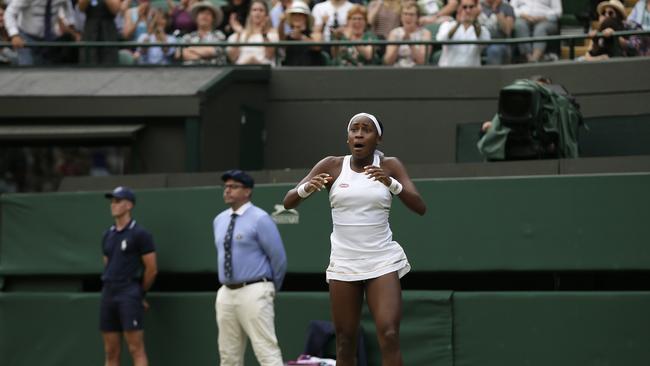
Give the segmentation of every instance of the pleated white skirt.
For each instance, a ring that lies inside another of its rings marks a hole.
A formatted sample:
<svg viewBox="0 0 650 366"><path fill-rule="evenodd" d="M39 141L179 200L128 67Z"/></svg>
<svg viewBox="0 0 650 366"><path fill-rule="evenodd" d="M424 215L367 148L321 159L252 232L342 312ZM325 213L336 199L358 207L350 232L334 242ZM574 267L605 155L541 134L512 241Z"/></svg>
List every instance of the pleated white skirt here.
<svg viewBox="0 0 650 366"><path fill-rule="evenodd" d="M388 273L397 272L400 278L410 271L411 267L403 249L397 242L392 240L392 232L387 224L379 225L334 225L333 231L331 235L331 249L330 262L326 272L326 280L358 281L376 278Z"/></svg>

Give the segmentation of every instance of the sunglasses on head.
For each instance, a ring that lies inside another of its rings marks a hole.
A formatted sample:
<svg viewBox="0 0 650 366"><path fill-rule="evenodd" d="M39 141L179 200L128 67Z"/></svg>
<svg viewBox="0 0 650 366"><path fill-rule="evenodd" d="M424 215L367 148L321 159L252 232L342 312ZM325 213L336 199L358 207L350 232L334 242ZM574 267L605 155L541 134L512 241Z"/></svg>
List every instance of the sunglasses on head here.
<svg viewBox="0 0 650 366"><path fill-rule="evenodd" d="M617 13L613 10L605 10L600 14L603 16L612 17L616 17L617 15Z"/></svg>

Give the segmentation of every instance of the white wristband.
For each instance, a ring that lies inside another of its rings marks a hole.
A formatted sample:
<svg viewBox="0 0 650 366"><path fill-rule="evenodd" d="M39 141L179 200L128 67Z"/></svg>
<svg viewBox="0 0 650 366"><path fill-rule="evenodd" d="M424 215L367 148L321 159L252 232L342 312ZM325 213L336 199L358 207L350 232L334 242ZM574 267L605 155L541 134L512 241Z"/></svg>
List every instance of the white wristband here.
<svg viewBox="0 0 650 366"><path fill-rule="evenodd" d="M391 178L391 183L389 187L389 191L394 195L399 195L403 189L403 188L402 184L392 177Z"/></svg>
<svg viewBox="0 0 650 366"><path fill-rule="evenodd" d="M310 182L306 182L302 184L297 188L297 192L300 197L304 199L311 195L314 192L308 192L307 193L306 188L309 183Z"/></svg>

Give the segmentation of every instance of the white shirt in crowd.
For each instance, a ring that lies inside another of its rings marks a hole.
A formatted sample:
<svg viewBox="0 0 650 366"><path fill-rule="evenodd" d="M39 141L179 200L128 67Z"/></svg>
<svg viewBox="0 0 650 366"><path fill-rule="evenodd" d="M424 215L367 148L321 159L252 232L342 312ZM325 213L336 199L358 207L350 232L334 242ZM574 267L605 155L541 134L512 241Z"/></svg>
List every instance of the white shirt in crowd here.
<svg viewBox="0 0 650 366"><path fill-rule="evenodd" d="M531 16L541 16L545 17L550 21L557 21L562 14L562 4L561 0L511 0L509 4L513 7L516 17L519 17L524 14Z"/></svg>
<svg viewBox="0 0 650 366"><path fill-rule="evenodd" d="M19 34L19 30L34 37L43 38L45 33L44 28L44 17L47 0L11 0L5 11L4 17L5 25L7 32L10 37ZM66 24L74 24L73 15L71 11L72 7L69 0L52 0L51 7L51 30L53 35L57 35L60 33L58 29L57 18L61 17Z"/></svg>
<svg viewBox="0 0 650 366"><path fill-rule="evenodd" d="M441 56L439 60L438 65L442 67L454 67L477 66L481 66L481 56L482 46L475 44L464 44L460 45L444 45ZM487 40L491 39L489 31L485 26L481 26L481 34L478 38L473 25L466 28L460 25L450 40ZM449 40L448 35L451 29L456 25L456 21L449 21L442 24L437 33L436 38L438 41Z"/></svg>
<svg viewBox="0 0 650 366"><path fill-rule="evenodd" d="M330 26L331 28L334 24L335 15L338 22L339 27L346 25L348 12L354 4L346 0L336 8L331 1L327 0L327 1L322 2L315 5L312 11L312 15L314 18L314 27L320 27L323 23L324 16L327 15L328 19L323 30L323 36L325 41L329 41L331 38Z"/></svg>
<svg viewBox="0 0 650 366"><path fill-rule="evenodd" d="M253 56L262 63L265 64L275 65L275 59L267 59L265 51L265 47L259 46L241 46L239 49L239 55L234 64L241 64L245 63L253 57ZM247 40L239 39L238 34L233 32L228 38L228 42L241 42L260 43L264 42L263 36L259 33L249 36ZM268 42L278 42L279 38L278 33L274 30L270 30L267 34Z"/></svg>

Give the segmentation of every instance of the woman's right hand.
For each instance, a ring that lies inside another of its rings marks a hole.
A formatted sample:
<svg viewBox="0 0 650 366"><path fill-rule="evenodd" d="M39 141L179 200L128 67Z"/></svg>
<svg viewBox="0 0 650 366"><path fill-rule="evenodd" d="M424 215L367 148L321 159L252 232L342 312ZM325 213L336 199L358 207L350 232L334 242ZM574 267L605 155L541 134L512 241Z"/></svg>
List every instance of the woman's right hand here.
<svg viewBox="0 0 650 366"><path fill-rule="evenodd" d="M328 183L331 182L331 176L327 173L320 173L310 179L305 187L305 191L308 193L312 193L315 191L319 191L325 188Z"/></svg>

